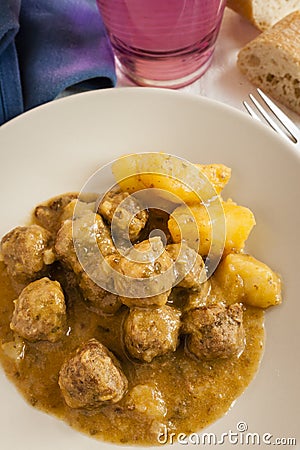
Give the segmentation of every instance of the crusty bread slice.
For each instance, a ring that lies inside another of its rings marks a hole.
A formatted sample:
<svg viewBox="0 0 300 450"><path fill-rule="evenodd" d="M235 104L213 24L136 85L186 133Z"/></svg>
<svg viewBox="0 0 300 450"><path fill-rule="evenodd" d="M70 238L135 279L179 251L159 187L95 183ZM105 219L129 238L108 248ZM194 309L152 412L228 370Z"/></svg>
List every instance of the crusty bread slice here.
<svg viewBox="0 0 300 450"><path fill-rule="evenodd" d="M277 23L270 29L262 33L256 38L249 43L239 52L237 64L240 69L252 83L256 85L276 99L296 112L300 114L300 10L292 13Z"/></svg>
<svg viewBox="0 0 300 450"><path fill-rule="evenodd" d="M259 29L263 31L270 28L277 22L292 12L299 9L300 11L300 0L227 0L227 6L240 14L246 18L251 22Z"/></svg>

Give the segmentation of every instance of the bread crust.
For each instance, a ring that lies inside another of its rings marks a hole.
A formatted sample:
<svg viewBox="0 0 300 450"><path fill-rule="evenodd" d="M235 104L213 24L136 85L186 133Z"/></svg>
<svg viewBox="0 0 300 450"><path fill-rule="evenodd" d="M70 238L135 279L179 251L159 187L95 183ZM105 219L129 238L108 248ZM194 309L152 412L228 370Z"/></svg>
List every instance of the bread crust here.
<svg viewBox="0 0 300 450"><path fill-rule="evenodd" d="M257 26L253 15L253 1L251 0L227 0L226 6L233 10L244 17L256 26Z"/></svg>
<svg viewBox="0 0 300 450"><path fill-rule="evenodd" d="M300 10L292 13L280 21L270 29L264 32L250 42L239 52L237 63L239 68L251 82L291 109L300 114Z"/></svg>
<svg viewBox="0 0 300 450"><path fill-rule="evenodd" d="M247 19L256 27L260 30L264 31L270 28L280 20L295 10L300 10L300 0L227 0L227 7L228 7Z"/></svg>

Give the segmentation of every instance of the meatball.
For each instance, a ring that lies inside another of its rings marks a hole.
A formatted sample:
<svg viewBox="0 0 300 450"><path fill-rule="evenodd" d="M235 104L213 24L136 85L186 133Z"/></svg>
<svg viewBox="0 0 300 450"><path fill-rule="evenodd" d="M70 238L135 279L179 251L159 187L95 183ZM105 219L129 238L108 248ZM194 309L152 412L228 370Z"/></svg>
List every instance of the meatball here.
<svg viewBox="0 0 300 450"><path fill-rule="evenodd" d="M57 234L55 245L55 249L58 256L64 263L76 273L80 273L82 270L81 262L86 266L98 264L100 258L99 251L103 258L116 252L115 248L108 230L100 215L93 213L90 208L89 204L86 204L86 210L80 208L80 215L74 220L65 220L62 225ZM78 260L77 253L80 257L81 263ZM76 243L76 251L73 244Z"/></svg>
<svg viewBox="0 0 300 450"><path fill-rule="evenodd" d="M119 263L114 266L115 270L119 271L123 276L115 276L115 286L121 296L121 302L130 307L135 306L141 307L154 306L163 306L167 301L171 291L172 284L175 280L172 268L173 261L165 250L162 242L159 237L154 237L135 245L125 256L120 258Z"/></svg>
<svg viewBox="0 0 300 450"><path fill-rule="evenodd" d="M115 356L103 345L95 339L91 339L78 349L74 357L64 363L59 374L59 385L67 405L72 408L76 408L95 409L104 404L112 403L116 403L121 400L127 390L128 384L127 380Z"/></svg>
<svg viewBox="0 0 300 450"><path fill-rule="evenodd" d="M71 193L57 196L37 206L34 211L34 215L40 224L49 231L55 233L59 228L61 223L60 222L61 215L64 209L70 202L78 197L78 193Z"/></svg>
<svg viewBox="0 0 300 450"><path fill-rule="evenodd" d="M109 286L112 282L112 270L108 264L103 265L98 253L94 254L92 250L85 255L80 263L77 256L73 239L74 234L78 243L77 250L81 255L81 250L92 249L94 244L90 242L95 238L95 228L100 227L105 226L100 216L96 214L96 227L95 227L88 221L91 219L90 212L85 212L73 221L69 220L64 221L57 235L55 246L56 253L66 266L76 274L79 286L84 299L95 309L100 312L111 314L115 313L121 305L120 299L115 295L103 289L101 286ZM115 252L111 238L106 235L104 245L105 253ZM78 225L77 231L73 234L74 224ZM95 283L95 278L99 283ZM87 216L88 220L84 222ZM95 218L95 214L91 215ZM81 264L83 261L84 267ZM92 275L92 280L89 275ZM106 228L104 233L106 234ZM84 270L87 270L87 274Z"/></svg>
<svg viewBox="0 0 300 450"><path fill-rule="evenodd" d="M113 242L108 228L103 221L101 216L91 211L87 210L86 213L82 212L80 216L74 220L74 237L78 245L79 251L83 250L83 254L86 255L86 249L88 250L88 257L95 255L89 253L90 251L93 252L93 248L95 241L102 256L106 257L117 252ZM98 252L96 255L98 261Z"/></svg>
<svg viewBox="0 0 300 450"><path fill-rule="evenodd" d="M227 307L221 304L217 304L209 306L204 306L187 312L183 318L183 331L188 334L187 341L187 347L188 351L200 359L207 359L228 358L234 356L239 356L243 350L245 345L245 335L243 325L243 310L241 304L236 303Z"/></svg>
<svg viewBox="0 0 300 450"><path fill-rule="evenodd" d="M144 210L138 199L126 192L114 191L110 191L103 198L98 208L98 213L111 223L113 219L117 227L122 234L128 230L130 240L135 241L146 224L148 219L148 212ZM125 199L126 201L119 208L119 206ZM118 207L117 215L115 213Z"/></svg>
<svg viewBox="0 0 300 450"><path fill-rule="evenodd" d="M40 273L44 270L47 264L53 263L55 258L51 246L51 235L47 230L38 225L31 225L24 227L17 227L4 236L1 243L1 250L9 275L18 282L26 284L26 282L36 279Z"/></svg>
<svg viewBox="0 0 300 450"><path fill-rule="evenodd" d="M214 294L212 293L212 289L211 282L208 280L201 285L201 289L197 290L191 290L187 292L184 288L180 288L179 291L178 297L186 299L183 305L183 310L184 312L198 308L204 306L209 306L213 303L216 303L216 299Z"/></svg>
<svg viewBox="0 0 300 450"><path fill-rule="evenodd" d="M66 306L63 292L58 281L51 281L49 278L45 277L42 279L32 282L23 290L18 298L15 302L15 307L10 326L12 330L22 337L30 341L47 340L51 342L56 342L62 337L66 330Z"/></svg>
<svg viewBox="0 0 300 450"><path fill-rule="evenodd" d="M180 312L173 307L165 305L160 308L135 308L131 309L127 318L124 324L124 343L130 355L135 358L145 362L151 362L154 357L166 354L166 353L175 351L177 347L180 327Z"/></svg>
<svg viewBox="0 0 300 450"><path fill-rule="evenodd" d="M83 269L77 257L73 241L73 223L70 219L63 222L63 223L57 234L55 245L55 250L58 257L67 267L75 272L75 274L81 273Z"/></svg>
<svg viewBox="0 0 300 450"><path fill-rule="evenodd" d="M186 244L183 242L178 244L171 244L166 247L166 250L175 263L174 268L178 287L197 289L197 290L201 288L201 284L205 281L206 277L205 265L203 260L201 256Z"/></svg>
<svg viewBox="0 0 300 450"><path fill-rule="evenodd" d="M105 290L94 282L89 277L86 273L82 273L80 280L79 287L83 296L85 300L92 308L98 312L101 312L105 314L112 314L116 313L122 304L118 296L109 292Z"/></svg>

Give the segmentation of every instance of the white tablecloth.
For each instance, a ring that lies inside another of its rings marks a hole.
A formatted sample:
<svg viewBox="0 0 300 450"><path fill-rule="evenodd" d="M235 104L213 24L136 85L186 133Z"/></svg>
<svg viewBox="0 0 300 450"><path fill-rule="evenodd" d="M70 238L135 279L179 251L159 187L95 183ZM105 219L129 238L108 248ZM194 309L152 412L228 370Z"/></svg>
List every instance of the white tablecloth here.
<svg viewBox="0 0 300 450"><path fill-rule="evenodd" d="M255 87L242 75L237 67L236 62L238 51L248 42L253 39L259 34L258 30L244 19L234 12L226 8L222 25L218 39L216 44L216 48L212 64L206 73L198 80L192 84L181 89L180 90L211 98L244 111L242 101L247 99L248 94L255 91ZM117 69L118 82L117 86L132 86L133 84ZM297 125L300 126L300 116L283 107L282 108Z"/></svg>

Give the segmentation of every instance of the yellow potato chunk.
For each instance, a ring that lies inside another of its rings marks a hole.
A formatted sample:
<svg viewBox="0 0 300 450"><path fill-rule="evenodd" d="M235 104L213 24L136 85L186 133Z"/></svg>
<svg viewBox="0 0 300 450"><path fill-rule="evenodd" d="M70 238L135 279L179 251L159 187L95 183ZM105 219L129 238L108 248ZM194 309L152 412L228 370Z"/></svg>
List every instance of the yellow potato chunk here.
<svg viewBox="0 0 300 450"><path fill-rule="evenodd" d="M271 270L267 265L249 255L240 253L242 254L229 254L220 264L214 276L214 278L222 289L229 304L241 301L248 305L263 308L279 304L282 300L281 291L281 281L278 275Z"/></svg>
<svg viewBox="0 0 300 450"><path fill-rule="evenodd" d="M231 175L231 169L222 164L199 165L193 165L177 159L163 153L150 154L142 154L128 155L115 161L112 167L113 174L116 181L122 190L131 193L144 189L154 188L160 189L177 197L177 200L167 195L160 195L176 203L183 201L187 203L199 203L199 197L191 188L192 183L195 179L194 175L198 173L191 170L191 166L197 167L203 175L198 177L202 187L200 194L202 199L206 200L215 195L220 193L229 180Z"/></svg>
<svg viewBox="0 0 300 450"><path fill-rule="evenodd" d="M142 414L154 419L161 420L166 416L167 412L167 408L163 399L160 391L154 386L147 384L138 384L132 388L129 392L127 396L127 402L126 402L130 409L134 409Z"/></svg>
<svg viewBox="0 0 300 450"><path fill-rule="evenodd" d="M248 208L238 205L230 200L225 202L221 202L222 207L216 208L208 211L204 205L200 204L190 205L189 219L186 206L180 206L174 210L168 222L168 227L174 242L178 243L184 238L192 248L196 248L196 244L193 240L200 238L198 251L202 257L208 255L212 242L212 221L213 219L215 229L214 244L215 248L220 248L224 243L224 255L235 251L239 251L244 248L245 242L255 224L255 219L253 213ZM195 232L194 228L195 224L191 219L192 217L197 224L199 236L195 236ZM225 242L224 239L224 230L225 232ZM225 231L223 226L225 222Z"/></svg>
<svg viewBox="0 0 300 450"><path fill-rule="evenodd" d="M203 174L207 176L207 177L214 187L214 188L219 195L229 181L231 176L231 169L223 164L210 164L206 165L200 164L194 164Z"/></svg>

